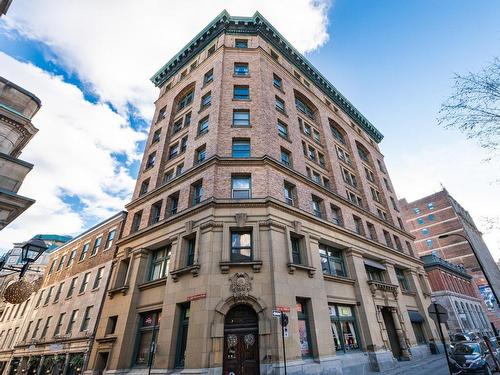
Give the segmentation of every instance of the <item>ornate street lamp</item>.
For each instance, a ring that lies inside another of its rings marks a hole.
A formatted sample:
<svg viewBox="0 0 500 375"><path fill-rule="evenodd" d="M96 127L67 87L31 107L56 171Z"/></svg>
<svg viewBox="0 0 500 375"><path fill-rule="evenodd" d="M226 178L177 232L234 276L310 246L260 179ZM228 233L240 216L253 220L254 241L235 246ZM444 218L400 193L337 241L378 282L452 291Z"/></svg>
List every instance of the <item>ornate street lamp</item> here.
<svg viewBox="0 0 500 375"><path fill-rule="evenodd" d="M22 247L22 261L28 263L34 262L46 251L48 247L42 239L38 237L35 237L25 243Z"/></svg>

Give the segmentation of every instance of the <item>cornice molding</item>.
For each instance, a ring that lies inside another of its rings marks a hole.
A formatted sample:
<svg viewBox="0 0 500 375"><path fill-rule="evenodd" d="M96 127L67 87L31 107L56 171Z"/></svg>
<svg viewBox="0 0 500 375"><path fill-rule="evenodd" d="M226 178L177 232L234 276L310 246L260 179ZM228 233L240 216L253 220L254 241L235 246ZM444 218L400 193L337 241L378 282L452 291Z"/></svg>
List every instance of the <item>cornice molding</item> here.
<svg viewBox="0 0 500 375"><path fill-rule="evenodd" d="M223 33L234 34L259 35L269 43L321 90L333 102L338 106L358 125L366 131L368 135L378 143L382 140L383 136L337 89L258 12L251 17L232 17L225 9L197 35L176 55L154 74L151 80L155 86L160 87L185 66L191 60L202 51L215 39Z"/></svg>

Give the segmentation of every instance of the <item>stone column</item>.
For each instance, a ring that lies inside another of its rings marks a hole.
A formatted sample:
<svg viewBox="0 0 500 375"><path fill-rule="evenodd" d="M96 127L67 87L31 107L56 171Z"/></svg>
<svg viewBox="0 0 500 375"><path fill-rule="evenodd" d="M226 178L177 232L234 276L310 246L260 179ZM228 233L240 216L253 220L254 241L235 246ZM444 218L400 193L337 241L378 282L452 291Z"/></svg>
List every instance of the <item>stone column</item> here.
<svg viewBox="0 0 500 375"><path fill-rule="evenodd" d="M69 365L70 354L66 352L65 359L63 367L62 375L66 375Z"/></svg>
<svg viewBox="0 0 500 375"><path fill-rule="evenodd" d="M397 310L397 308L393 307L391 309L392 316L395 326L396 331L400 344L402 353L402 357L408 360L411 358L411 355L408 349L408 348L403 330L401 324Z"/></svg>

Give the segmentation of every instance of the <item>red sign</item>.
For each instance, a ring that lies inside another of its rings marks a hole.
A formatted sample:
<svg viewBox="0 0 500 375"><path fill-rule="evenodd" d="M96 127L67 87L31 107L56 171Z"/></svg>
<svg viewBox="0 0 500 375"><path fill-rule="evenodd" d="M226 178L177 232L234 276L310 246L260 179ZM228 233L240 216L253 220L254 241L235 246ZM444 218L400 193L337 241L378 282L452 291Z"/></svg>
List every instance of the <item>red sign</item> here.
<svg viewBox="0 0 500 375"><path fill-rule="evenodd" d="M187 297L187 301L192 301L206 298L206 293L201 293L203 294L198 294L192 295Z"/></svg>
<svg viewBox="0 0 500 375"><path fill-rule="evenodd" d="M281 312L290 312L290 307L282 306L276 306L276 310L280 311Z"/></svg>

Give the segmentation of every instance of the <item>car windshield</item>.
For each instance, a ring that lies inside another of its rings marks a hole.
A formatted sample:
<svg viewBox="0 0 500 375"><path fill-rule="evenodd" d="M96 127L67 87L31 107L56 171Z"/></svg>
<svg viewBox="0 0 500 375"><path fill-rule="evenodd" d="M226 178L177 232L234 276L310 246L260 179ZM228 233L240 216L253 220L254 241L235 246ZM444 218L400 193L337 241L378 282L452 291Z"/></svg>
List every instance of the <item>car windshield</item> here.
<svg viewBox="0 0 500 375"><path fill-rule="evenodd" d="M455 346L455 347L453 351L454 354L468 355L475 354L479 354L480 352L480 348L478 343L460 343Z"/></svg>

